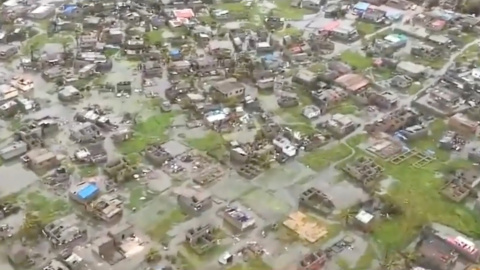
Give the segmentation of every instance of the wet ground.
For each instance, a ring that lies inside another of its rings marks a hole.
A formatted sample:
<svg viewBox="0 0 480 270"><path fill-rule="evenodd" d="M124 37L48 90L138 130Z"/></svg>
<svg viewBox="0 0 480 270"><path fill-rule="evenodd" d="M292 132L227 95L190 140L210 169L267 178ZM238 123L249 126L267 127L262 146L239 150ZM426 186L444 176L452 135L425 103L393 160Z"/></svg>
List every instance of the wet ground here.
<svg viewBox="0 0 480 270"><path fill-rule="evenodd" d="M298 208L298 195L308 188L314 186L325 192L332 200L338 210L346 209L367 197L364 191L351 183L338 177L339 172L331 166L319 172L314 171L297 161L293 161L283 165L275 166L253 180L243 179L232 170L226 169L226 176L208 187L216 201L213 208L198 218L188 218L180 214L175 197L172 193L172 187L193 185L190 179L177 181L158 168L151 179L141 179L137 182L130 183L119 190L119 194L125 198L125 213L122 220L132 223L142 231L147 232L154 230L159 238L152 242L158 246L160 237L171 240L167 254L174 254L184 251L181 246L186 231L195 226L210 223L221 228L227 235L222 241L223 250L234 252L250 241L258 241L266 249L265 261L277 269L296 263L301 256L309 252L310 248L295 242L287 244L280 242L273 233L264 238L259 237L262 230L267 226L275 222L282 222L287 215ZM68 139L68 128L72 126L75 112L91 104L98 104L112 109L111 119L116 119L127 112L137 113L142 120L160 113L158 107L152 106L150 100L141 93L134 93L129 97L118 97L113 93L100 93L93 90L87 93L85 98L79 103L67 105L61 104L57 98L54 84L45 82L38 74L30 73L29 77L34 80L35 88L34 97L42 101L43 109L25 116L32 119L48 116L58 117L65 123L59 136L46 141L56 153L71 154L79 147ZM19 192L23 194L43 188L38 182L38 176L24 169L20 162L5 163L0 169L0 174L3 180L0 187L0 196ZM230 203L240 206L256 219L256 229L238 237L232 237L235 233L225 226L217 212ZM112 71L102 77L101 81L115 84L120 81L131 80L133 88L141 88L140 75L135 69L137 63L115 58ZM169 138L185 143L190 139L203 138L209 133L205 126L189 130L184 127L187 121L186 116L178 112L168 132ZM331 262L331 269L338 267L337 259L346 260L352 268L367 248L368 242L362 237L355 235L355 248L342 253ZM313 14L298 22L290 22L295 27L317 29L330 21ZM247 94L258 97L267 111L275 112L279 109L274 95L260 95L254 88L248 87ZM163 77L153 79L154 86L146 87L145 91L158 93L161 98L165 98L164 91L170 86L165 73ZM78 253L95 263L97 268L108 269L113 268L92 257L90 247L78 247ZM224 137L230 140L247 141L253 138L255 131L241 130ZM90 239L105 234L109 227L86 218L84 223L93 224ZM108 137L104 142L109 159L119 156L119 152ZM215 258L197 265L195 269L214 269L219 268ZM144 257L116 266L115 269L131 269L142 261ZM213 41L210 45L214 47L226 47L233 50L231 41ZM4 221L16 227L21 224L18 215ZM0 139L7 138L13 133L4 127L0 132ZM341 231L335 238L321 246L326 246L346 235ZM56 196L47 192L45 196L66 198L65 189ZM10 66L4 67L6 73L14 70L18 63L14 62ZM238 22L224 24L225 28L237 28ZM339 50L346 50L348 46L338 45ZM84 214L81 210L74 208L75 214ZM286 119L280 118L281 123L289 123ZM275 7L266 2L267 9ZM0 126L5 127L9 124L0 122ZM0 267L3 262L0 258Z"/></svg>

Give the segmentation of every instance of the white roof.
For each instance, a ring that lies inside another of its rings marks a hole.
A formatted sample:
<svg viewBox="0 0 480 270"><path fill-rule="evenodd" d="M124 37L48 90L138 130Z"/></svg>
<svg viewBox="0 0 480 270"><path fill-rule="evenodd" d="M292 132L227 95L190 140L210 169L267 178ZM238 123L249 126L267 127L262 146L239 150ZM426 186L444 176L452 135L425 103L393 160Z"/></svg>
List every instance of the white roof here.
<svg viewBox="0 0 480 270"><path fill-rule="evenodd" d="M210 122L210 123L219 121L224 120L227 116L227 115L223 113L219 113L217 114L213 114L206 117L207 121Z"/></svg>
<svg viewBox="0 0 480 270"><path fill-rule="evenodd" d="M368 224L374 217L373 215L363 210L361 210L355 217L357 220L365 224Z"/></svg>
<svg viewBox="0 0 480 270"><path fill-rule="evenodd" d="M52 7L54 6L46 5L42 5L36 8L32 11L30 12L33 14L40 14L48 11L54 8Z"/></svg>
<svg viewBox="0 0 480 270"><path fill-rule="evenodd" d="M261 42L257 44L257 47L260 48L266 48L270 47L270 44L267 42Z"/></svg>

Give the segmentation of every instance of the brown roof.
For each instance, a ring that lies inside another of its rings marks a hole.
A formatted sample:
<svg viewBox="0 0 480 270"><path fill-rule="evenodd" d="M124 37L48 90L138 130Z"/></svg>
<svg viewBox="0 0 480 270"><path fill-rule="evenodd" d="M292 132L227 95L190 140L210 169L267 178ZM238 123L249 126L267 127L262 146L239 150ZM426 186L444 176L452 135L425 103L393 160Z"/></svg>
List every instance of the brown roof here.
<svg viewBox="0 0 480 270"><path fill-rule="evenodd" d="M351 74L346 74L339 77L335 80L335 82L350 91L355 92L363 88L369 84L369 80L362 76L362 75L350 73Z"/></svg>

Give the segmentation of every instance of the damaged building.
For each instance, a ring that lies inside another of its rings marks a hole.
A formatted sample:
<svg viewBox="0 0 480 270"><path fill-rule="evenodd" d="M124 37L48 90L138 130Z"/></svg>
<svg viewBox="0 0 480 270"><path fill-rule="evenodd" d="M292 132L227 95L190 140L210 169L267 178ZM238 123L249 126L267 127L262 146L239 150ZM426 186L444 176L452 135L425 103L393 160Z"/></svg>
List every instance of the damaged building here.
<svg viewBox="0 0 480 270"><path fill-rule="evenodd" d="M181 210L185 213L192 216L199 216L205 211L206 211L212 207L212 199L210 193L204 190L200 190L184 187L186 188L181 188L176 190L177 198L177 202Z"/></svg>
<svg viewBox="0 0 480 270"><path fill-rule="evenodd" d="M60 247L71 244L76 240L85 239L87 232L81 225L79 220L77 216L73 215L70 215L63 218L54 221L48 224L44 227L42 231L45 236L50 242L54 247Z"/></svg>
<svg viewBox="0 0 480 270"><path fill-rule="evenodd" d="M109 222L116 220L123 214L123 201L116 196L112 194L102 194L97 198L90 202L86 207L87 211L93 215L97 218L104 221Z"/></svg>
<svg viewBox="0 0 480 270"><path fill-rule="evenodd" d="M375 182L377 180L382 176L383 172L383 168L379 165L374 162L374 160L366 157L360 157L354 161L346 164L343 170L347 174L361 184L364 188L370 188Z"/></svg>
<svg viewBox="0 0 480 270"><path fill-rule="evenodd" d="M390 113L382 119L375 121L372 123L365 125L365 130L371 134L384 132L385 133L394 133L399 130L415 124L418 122L418 116L416 113L409 109L404 108L400 108Z"/></svg>
<svg viewBox="0 0 480 270"><path fill-rule="evenodd" d="M335 210L335 206L328 196L324 193L316 188L312 187L303 192L300 196L299 205L305 207L318 213L322 215L329 215Z"/></svg>
<svg viewBox="0 0 480 270"><path fill-rule="evenodd" d="M206 253L217 245L217 240L214 235L214 229L215 229L212 225L208 224L207 225L199 226L188 230L185 237L187 243L196 253L200 255Z"/></svg>
<svg viewBox="0 0 480 270"><path fill-rule="evenodd" d="M130 254L129 251L133 251L135 253L144 248L140 244L140 239L136 236L134 231L134 227L130 224L125 223L117 225L108 231L107 235L101 237L95 240L91 244L93 253L95 254L111 265L113 265L134 254Z"/></svg>
<svg viewBox="0 0 480 270"><path fill-rule="evenodd" d="M70 139L78 143L94 143L96 142L104 139L104 136L102 134L100 129L95 125L91 123L79 123L70 129Z"/></svg>
<svg viewBox="0 0 480 270"><path fill-rule="evenodd" d="M37 148L29 151L22 157L22 161L33 171L39 173L45 172L52 169L57 168L60 164L60 162L55 154L44 148Z"/></svg>
<svg viewBox="0 0 480 270"><path fill-rule="evenodd" d="M105 165L104 170L105 174L117 182L124 182L130 180L133 176L137 170L137 168L130 163L126 158L118 158L120 159L113 160L109 162Z"/></svg>
<svg viewBox="0 0 480 270"><path fill-rule="evenodd" d="M245 231L254 227L256 223L255 219L242 210L236 207L227 207L223 212L223 217L225 221L229 224L235 229L239 231Z"/></svg>
<svg viewBox="0 0 480 270"><path fill-rule="evenodd" d="M108 159L107 153L103 145L103 143L94 143L81 148L74 153L73 156L73 160L79 162L91 164L99 164L107 162L107 157Z"/></svg>
<svg viewBox="0 0 480 270"><path fill-rule="evenodd" d="M147 146L145 150L145 156L147 160L151 163L156 166L162 166L166 163L165 162L170 160L174 158L160 145L158 144L154 144Z"/></svg>
<svg viewBox="0 0 480 270"><path fill-rule="evenodd" d="M448 198L456 202L460 202L466 199L469 195L477 193L475 190L480 183L480 174L475 170L459 170L454 173L447 176L446 182L445 186L441 188L441 193Z"/></svg>

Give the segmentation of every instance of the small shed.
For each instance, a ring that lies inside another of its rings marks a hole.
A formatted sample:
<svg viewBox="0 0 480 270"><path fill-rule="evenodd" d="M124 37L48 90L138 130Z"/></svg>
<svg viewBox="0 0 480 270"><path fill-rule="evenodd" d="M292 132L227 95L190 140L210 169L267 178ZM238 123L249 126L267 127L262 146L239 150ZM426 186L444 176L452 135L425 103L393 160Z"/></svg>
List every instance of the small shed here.
<svg viewBox="0 0 480 270"><path fill-rule="evenodd" d="M364 13L370 6L370 4L365 2L358 2L353 8L354 11L358 13Z"/></svg>
<svg viewBox="0 0 480 270"><path fill-rule="evenodd" d="M89 184L85 186L85 187L78 191L77 195L80 200L86 201L92 198L96 195L97 195L99 191L98 187L94 184Z"/></svg>

